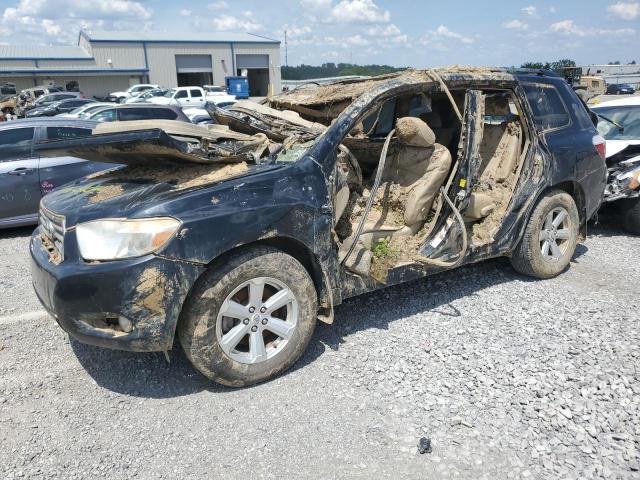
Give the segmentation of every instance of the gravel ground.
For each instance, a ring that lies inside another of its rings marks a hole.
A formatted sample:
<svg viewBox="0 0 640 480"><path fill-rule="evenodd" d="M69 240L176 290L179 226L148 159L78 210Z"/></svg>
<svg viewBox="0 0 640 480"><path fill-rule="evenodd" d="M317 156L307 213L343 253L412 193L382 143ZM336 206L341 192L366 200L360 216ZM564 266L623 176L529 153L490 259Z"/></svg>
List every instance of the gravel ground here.
<svg viewBox="0 0 640 480"><path fill-rule="evenodd" d="M0 478L248 478L568 478L636 479L640 477L640 342L638 298L640 239L622 235L614 226L597 226L579 249L568 271L554 280L536 281L515 274L504 260L491 261L347 301L338 308L334 326L320 324L306 354L290 372L272 382L240 390L214 386L192 369L180 351L173 351L168 365L161 354L133 354L87 347L72 340L44 314L29 313L40 309L30 288L27 258L28 229L0 233L0 430ZM420 455L416 448L421 437L431 438L433 452Z"/></svg>

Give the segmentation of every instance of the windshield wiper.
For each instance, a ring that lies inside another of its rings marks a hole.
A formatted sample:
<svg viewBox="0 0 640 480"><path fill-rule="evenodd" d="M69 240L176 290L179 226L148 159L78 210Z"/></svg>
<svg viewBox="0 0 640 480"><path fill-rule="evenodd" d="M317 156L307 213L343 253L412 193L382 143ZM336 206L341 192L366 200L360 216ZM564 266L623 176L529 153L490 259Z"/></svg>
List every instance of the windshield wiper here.
<svg viewBox="0 0 640 480"><path fill-rule="evenodd" d="M623 125L603 115L596 112L596 115L606 121L612 124L618 128L621 133L623 133L625 128Z"/></svg>

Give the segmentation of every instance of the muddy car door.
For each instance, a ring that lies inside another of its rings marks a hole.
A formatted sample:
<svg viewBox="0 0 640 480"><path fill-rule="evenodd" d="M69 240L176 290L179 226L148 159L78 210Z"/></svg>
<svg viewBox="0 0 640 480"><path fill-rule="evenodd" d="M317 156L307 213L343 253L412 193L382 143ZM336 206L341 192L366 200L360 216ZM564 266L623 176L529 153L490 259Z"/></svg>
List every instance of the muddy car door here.
<svg viewBox="0 0 640 480"><path fill-rule="evenodd" d="M10 219L12 223L21 219L26 220L30 217L35 217L41 196L40 191L38 172L38 160L33 152L34 127L27 127L23 128L13 128L0 131L0 223Z"/></svg>

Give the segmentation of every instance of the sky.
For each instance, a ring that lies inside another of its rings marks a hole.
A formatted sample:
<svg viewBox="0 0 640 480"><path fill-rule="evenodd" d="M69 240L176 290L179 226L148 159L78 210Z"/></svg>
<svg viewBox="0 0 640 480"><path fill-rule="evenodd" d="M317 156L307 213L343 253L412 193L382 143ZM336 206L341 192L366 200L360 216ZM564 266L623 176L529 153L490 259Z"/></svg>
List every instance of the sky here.
<svg viewBox="0 0 640 480"><path fill-rule="evenodd" d="M288 65L306 64L317 65L327 62L423 67L457 64L503 66L517 66L526 61L552 61L564 58L574 59L579 65L606 63L618 60L624 63L640 59L640 0L560 0L525 2L514 0L450 1L316 0L201 0L188 2L176 0L0 0L0 43L59 44L77 44L79 30L122 30L222 32L227 31L254 33L283 41L282 62L284 66L284 30L288 31Z"/></svg>

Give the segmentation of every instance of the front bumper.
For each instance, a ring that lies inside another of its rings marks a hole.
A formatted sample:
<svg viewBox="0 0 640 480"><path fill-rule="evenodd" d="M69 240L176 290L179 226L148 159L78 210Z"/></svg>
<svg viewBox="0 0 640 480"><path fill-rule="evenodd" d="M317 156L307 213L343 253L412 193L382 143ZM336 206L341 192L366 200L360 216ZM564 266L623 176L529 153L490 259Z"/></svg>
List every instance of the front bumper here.
<svg viewBox="0 0 640 480"><path fill-rule="evenodd" d="M65 236L65 260L57 265L50 261L49 255L40 238L40 227L32 235L30 246L32 282L36 293L43 306L56 320L62 328L81 342L108 348L133 351L165 351L172 347L176 325L184 302L192 286L205 267L201 265L152 255L126 260L95 263L86 263L78 256L74 231L68 231ZM118 325L118 319L121 315L131 323L131 331L125 332Z"/></svg>

